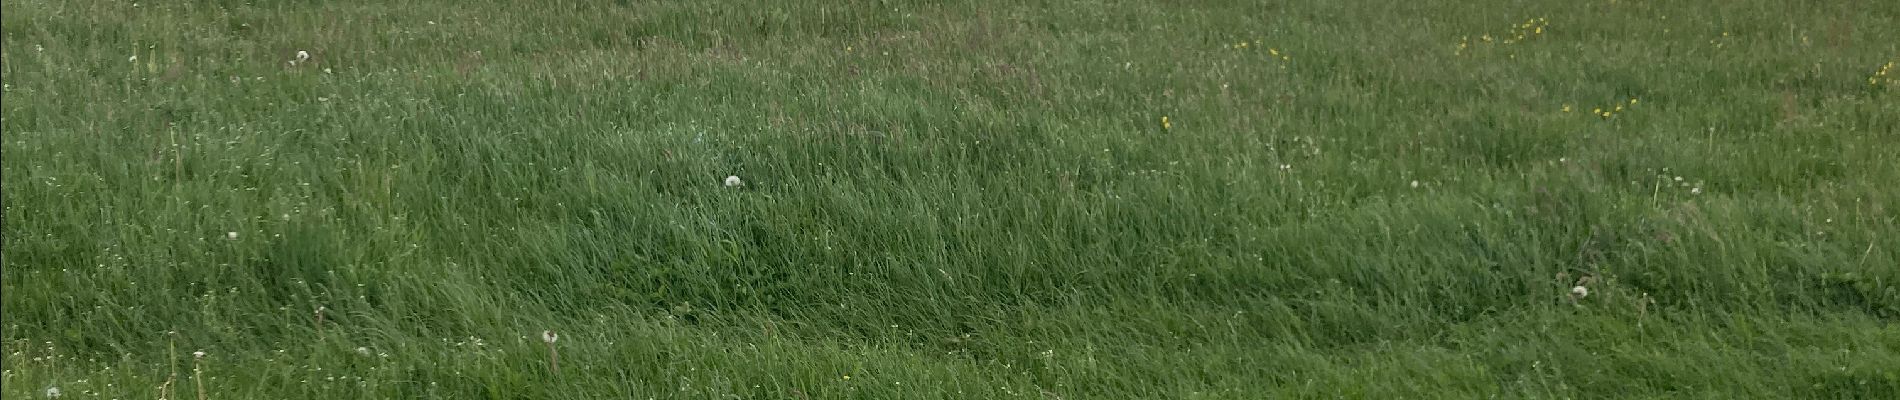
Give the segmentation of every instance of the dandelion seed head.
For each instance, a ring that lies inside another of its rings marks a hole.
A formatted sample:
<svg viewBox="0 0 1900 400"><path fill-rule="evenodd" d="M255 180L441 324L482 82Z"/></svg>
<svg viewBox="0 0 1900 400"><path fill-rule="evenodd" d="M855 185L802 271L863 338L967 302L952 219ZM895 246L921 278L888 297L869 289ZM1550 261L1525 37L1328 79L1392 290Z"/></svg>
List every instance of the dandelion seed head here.
<svg viewBox="0 0 1900 400"><path fill-rule="evenodd" d="M1571 290L1572 295L1577 298L1582 298L1588 296L1589 292L1585 286L1574 286Z"/></svg>
<svg viewBox="0 0 1900 400"><path fill-rule="evenodd" d="M739 187L744 186L744 182L739 176L733 175L725 178L723 182L726 187Z"/></svg>
<svg viewBox="0 0 1900 400"><path fill-rule="evenodd" d="M550 344L555 343L558 339L558 335L550 330L545 330L542 335L544 342Z"/></svg>

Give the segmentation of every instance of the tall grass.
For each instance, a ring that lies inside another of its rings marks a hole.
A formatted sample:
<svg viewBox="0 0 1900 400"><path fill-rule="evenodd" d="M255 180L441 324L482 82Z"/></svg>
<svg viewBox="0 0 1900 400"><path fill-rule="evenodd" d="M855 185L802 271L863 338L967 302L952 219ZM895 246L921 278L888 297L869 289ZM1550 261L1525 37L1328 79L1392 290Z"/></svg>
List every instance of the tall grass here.
<svg viewBox="0 0 1900 400"><path fill-rule="evenodd" d="M1900 218L1900 77L1878 72L1900 56L1900 6L1887 2L1800 4L1770 1L1190 2L1059 1L985 4L897 1L655 2L141 2L5 0L0 175L4 176L4 395L81 397L364 398L1877 398L1900 390Z"/></svg>

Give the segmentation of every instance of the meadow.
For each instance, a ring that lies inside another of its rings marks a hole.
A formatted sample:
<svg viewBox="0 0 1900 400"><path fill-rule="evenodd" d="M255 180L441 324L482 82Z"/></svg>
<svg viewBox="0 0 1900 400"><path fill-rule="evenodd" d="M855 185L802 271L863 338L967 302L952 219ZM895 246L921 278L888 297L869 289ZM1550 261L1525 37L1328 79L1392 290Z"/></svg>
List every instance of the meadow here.
<svg viewBox="0 0 1900 400"><path fill-rule="evenodd" d="M1486 1L768 1L217 1L0 0L0 209L4 207L0 394L6 398L197 399L660 399L1887 398L1900 390L1900 1Z"/></svg>

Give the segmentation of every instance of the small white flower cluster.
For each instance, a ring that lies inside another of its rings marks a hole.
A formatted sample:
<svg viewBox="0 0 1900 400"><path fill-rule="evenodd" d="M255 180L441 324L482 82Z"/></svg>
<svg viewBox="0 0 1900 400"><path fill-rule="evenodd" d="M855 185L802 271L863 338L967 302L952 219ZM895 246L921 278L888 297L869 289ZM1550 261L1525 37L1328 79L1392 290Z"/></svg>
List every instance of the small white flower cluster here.
<svg viewBox="0 0 1900 400"><path fill-rule="evenodd" d="M1670 168L1665 167L1656 175L1657 183L1654 185L1659 188L1667 187L1670 188L1681 188L1686 189L1688 193L1698 195L1704 193L1704 181L1697 179L1688 179L1680 175L1672 174Z"/></svg>

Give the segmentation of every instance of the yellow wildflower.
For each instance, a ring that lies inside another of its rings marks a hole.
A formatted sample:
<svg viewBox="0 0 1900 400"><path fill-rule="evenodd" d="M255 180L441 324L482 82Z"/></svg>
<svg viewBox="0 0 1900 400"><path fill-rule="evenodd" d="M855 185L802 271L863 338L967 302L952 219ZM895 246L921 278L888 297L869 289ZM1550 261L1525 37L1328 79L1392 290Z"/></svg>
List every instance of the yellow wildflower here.
<svg viewBox="0 0 1900 400"><path fill-rule="evenodd" d="M1171 129L1171 122L1168 116L1161 116L1161 124L1164 130L1167 129Z"/></svg>
<svg viewBox="0 0 1900 400"><path fill-rule="evenodd" d="M1572 105L1568 104L1564 104L1562 108L1562 112L1569 113L1573 111Z"/></svg>

